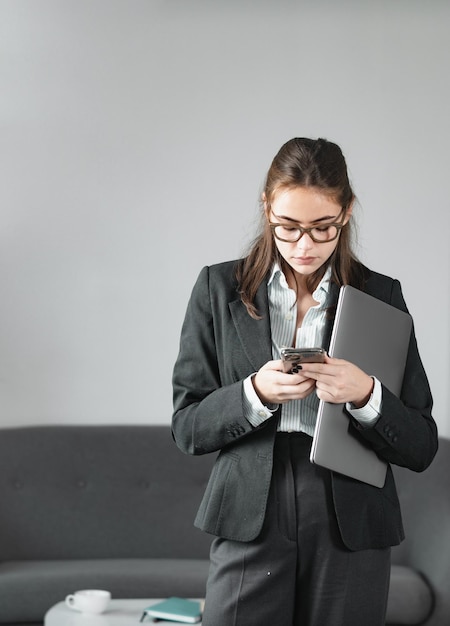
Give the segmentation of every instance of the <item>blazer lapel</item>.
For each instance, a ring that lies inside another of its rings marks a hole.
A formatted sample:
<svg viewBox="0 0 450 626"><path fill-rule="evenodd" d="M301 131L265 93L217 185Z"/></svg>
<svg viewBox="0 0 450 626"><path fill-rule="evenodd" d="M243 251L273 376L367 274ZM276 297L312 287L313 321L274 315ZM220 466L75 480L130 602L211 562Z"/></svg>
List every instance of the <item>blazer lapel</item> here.
<svg viewBox="0 0 450 626"><path fill-rule="evenodd" d="M270 322L266 281L264 281L259 288L255 300L255 304L261 319L255 319L250 316L241 300L237 300L229 303L229 307L234 324L239 338L246 354L255 371L259 370L265 363L273 358L272 354Z"/></svg>

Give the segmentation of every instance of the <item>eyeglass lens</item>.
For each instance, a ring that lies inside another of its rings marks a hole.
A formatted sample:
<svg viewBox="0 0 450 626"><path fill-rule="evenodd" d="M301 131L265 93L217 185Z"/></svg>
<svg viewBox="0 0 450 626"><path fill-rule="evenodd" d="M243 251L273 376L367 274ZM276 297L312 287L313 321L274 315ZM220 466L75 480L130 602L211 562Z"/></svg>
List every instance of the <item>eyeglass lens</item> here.
<svg viewBox="0 0 450 626"><path fill-rule="evenodd" d="M303 233L307 232L315 242L324 242L331 241L337 237L339 228L335 224L325 225L314 227L310 229L304 229L300 230L299 228L290 226L288 225L280 224L275 226L274 227L274 234L278 239L289 242L294 242L298 241Z"/></svg>

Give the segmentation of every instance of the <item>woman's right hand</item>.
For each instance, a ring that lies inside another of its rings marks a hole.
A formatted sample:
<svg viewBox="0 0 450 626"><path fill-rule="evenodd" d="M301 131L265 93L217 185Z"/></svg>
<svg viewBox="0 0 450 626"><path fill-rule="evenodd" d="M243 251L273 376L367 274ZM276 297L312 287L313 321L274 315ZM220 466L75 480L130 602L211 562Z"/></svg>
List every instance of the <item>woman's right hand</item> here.
<svg viewBox="0 0 450 626"><path fill-rule="evenodd" d="M302 399L306 397L315 389L316 381L307 377L300 372L292 374L283 372L281 360L273 360L266 363L256 374L252 379L253 385L256 392L263 404L279 404L287 402L294 399Z"/></svg>

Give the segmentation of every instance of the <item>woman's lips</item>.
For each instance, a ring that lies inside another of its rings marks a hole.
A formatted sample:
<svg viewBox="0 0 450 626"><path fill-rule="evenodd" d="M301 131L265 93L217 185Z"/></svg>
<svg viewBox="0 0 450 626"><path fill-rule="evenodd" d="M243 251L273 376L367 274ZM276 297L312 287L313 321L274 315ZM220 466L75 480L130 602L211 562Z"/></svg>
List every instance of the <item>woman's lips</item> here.
<svg viewBox="0 0 450 626"><path fill-rule="evenodd" d="M303 257L294 257L293 260L297 263L299 264L308 265L314 262L315 258L314 257L310 257L307 256Z"/></svg>

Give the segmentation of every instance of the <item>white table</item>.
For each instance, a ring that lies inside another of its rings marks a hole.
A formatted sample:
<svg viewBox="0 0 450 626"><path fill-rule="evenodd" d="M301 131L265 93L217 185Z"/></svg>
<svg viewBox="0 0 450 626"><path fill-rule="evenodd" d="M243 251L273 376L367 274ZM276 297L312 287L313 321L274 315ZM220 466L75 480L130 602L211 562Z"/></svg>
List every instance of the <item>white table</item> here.
<svg viewBox="0 0 450 626"><path fill-rule="evenodd" d="M43 626L139 626L141 617L144 609L149 606L159 601L159 599L143 599L113 599L105 613L98 615L84 614L67 607L64 601L59 603L54 606L46 613ZM148 617L142 624L152 624L151 620ZM174 622L166 622L160 621L156 623L161 625L165 623L174 625ZM196 623L201 626L201 622Z"/></svg>

